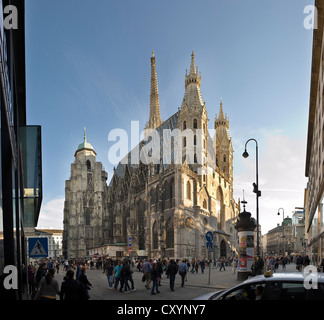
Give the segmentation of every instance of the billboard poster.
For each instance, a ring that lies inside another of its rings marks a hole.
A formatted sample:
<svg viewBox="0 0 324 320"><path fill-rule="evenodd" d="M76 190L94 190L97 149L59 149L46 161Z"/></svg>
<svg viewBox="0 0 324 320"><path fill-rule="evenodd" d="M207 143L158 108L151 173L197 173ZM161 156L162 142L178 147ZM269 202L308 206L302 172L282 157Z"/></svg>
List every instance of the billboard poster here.
<svg viewBox="0 0 324 320"><path fill-rule="evenodd" d="M242 272L250 272L253 264L254 256L254 231L242 231L238 233L239 241L239 249L238 251L239 255L239 259L238 270Z"/></svg>

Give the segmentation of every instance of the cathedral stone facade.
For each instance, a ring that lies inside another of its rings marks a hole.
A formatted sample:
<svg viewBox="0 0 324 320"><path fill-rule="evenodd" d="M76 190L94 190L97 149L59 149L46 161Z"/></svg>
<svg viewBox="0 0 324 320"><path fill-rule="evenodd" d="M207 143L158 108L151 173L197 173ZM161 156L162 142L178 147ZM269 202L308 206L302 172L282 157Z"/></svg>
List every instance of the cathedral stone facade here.
<svg viewBox="0 0 324 320"><path fill-rule="evenodd" d="M104 246L118 244L124 246L123 256L158 258L218 258L222 256L231 256L236 252L237 238L234 226L239 212L239 205L233 198L233 151L231 139L229 135L229 122L223 110L223 102L220 103L219 113L214 120L215 135L211 137L208 130L209 121L205 104L200 91L201 77L195 64L195 56L192 52L190 71L185 74L185 92L181 108L166 121L161 121L156 68L156 60L153 53L151 59L151 77L150 116L145 128L144 139L115 168L109 185L106 184L107 175L100 162L96 162L96 153L85 137L75 154L75 161L71 167L71 178L66 183L66 194L64 214L63 252L67 258L87 256L91 248L98 248L98 252ZM213 232L213 251L209 253L206 247L206 234L209 230ZM130 235L132 239L132 251L129 255L127 242ZM133 152L138 151L141 161L134 163Z"/></svg>

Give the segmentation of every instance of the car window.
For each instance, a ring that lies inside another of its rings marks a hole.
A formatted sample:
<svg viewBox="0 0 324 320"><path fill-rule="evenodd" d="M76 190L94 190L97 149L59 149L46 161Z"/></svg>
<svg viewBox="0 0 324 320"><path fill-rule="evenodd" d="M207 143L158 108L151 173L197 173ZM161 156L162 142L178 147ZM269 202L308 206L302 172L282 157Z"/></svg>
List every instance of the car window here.
<svg viewBox="0 0 324 320"><path fill-rule="evenodd" d="M265 285L263 282L259 282L261 283L256 283L243 285L237 288L230 291L228 291L222 295L221 300L261 300L264 291Z"/></svg>
<svg viewBox="0 0 324 320"><path fill-rule="evenodd" d="M324 300L324 284L322 283L318 283L317 285L317 289L312 289L306 290L306 300Z"/></svg>
<svg viewBox="0 0 324 320"><path fill-rule="evenodd" d="M303 282L274 281L267 283L264 299L269 300L305 300L306 298L306 293L307 293Z"/></svg>

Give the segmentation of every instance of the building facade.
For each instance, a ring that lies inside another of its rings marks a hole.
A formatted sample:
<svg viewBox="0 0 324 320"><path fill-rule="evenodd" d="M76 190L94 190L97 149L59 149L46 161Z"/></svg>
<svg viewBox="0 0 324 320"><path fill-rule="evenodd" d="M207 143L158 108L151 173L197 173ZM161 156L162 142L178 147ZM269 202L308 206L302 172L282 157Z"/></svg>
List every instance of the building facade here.
<svg viewBox="0 0 324 320"><path fill-rule="evenodd" d="M181 108L166 121L161 121L155 57L153 52L151 59L151 79L150 112L149 120L145 128L143 141L124 157L114 169L114 173L107 187L106 177L101 165L95 162L95 153L92 147L77 149L76 162L72 164L71 179L66 182L66 199L64 211L64 233L63 248L66 256L87 255L92 247L105 246L109 244L124 244L125 254L138 257L163 258L209 258L234 255L237 242L234 225L239 211L239 206L233 198L233 149L229 131L229 121L223 110L223 102L220 103L219 111L214 120L215 135L211 137L208 130L209 120L205 104L200 91L201 77L195 64L195 56L192 52L190 70L185 76L185 92ZM91 168L98 166L97 179L94 179L94 189L87 188L87 161L91 161ZM93 200L93 213L90 220L86 224L87 200L95 196L97 200ZM212 231L214 236L212 252L206 252L206 235L207 231ZM88 235L85 228L88 224L94 232L91 240L92 230ZM128 241L131 236L131 250L128 250Z"/></svg>
<svg viewBox="0 0 324 320"><path fill-rule="evenodd" d="M41 137L41 126L28 126L26 119L26 81L25 58L25 0L0 0L0 88L0 141L1 145L0 152L0 300L11 300L22 300L23 284L26 280L22 271L22 265L27 265L26 246L26 229L37 225L42 198ZM4 267L9 266L16 266L18 288L9 288L4 286L4 280L9 275L4 272ZM11 23L18 24L18 28L4 27L6 7L10 5L16 9L17 15Z"/></svg>
<svg viewBox="0 0 324 320"><path fill-rule="evenodd" d="M324 192L324 99L324 48L323 30L324 12L324 2L319 0L315 2L318 16L317 23L317 29L314 28L311 76L310 99L309 111L308 128L307 146L305 175L308 179L307 186L305 192L304 204L305 210L305 236L307 244L307 254L309 254L315 263L319 263L324 257L324 216L323 212Z"/></svg>

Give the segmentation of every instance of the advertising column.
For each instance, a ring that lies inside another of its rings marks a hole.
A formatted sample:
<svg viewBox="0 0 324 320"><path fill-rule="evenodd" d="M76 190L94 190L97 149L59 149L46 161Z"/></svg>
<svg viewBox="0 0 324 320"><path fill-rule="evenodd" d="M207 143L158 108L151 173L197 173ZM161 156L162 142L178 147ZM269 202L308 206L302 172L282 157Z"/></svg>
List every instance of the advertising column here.
<svg viewBox="0 0 324 320"><path fill-rule="evenodd" d="M241 281L246 280L251 273L251 268L253 263L254 255L254 230L256 226L255 220L251 217L251 213L245 211L245 207L243 212L239 214L239 218L236 223L235 227L238 231L239 244L238 257L238 263L237 280Z"/></svg>

